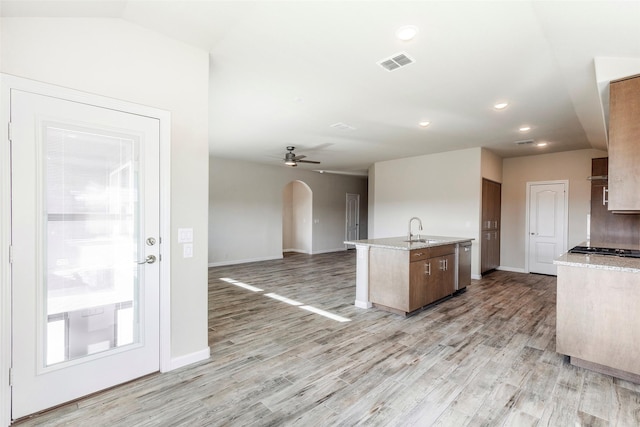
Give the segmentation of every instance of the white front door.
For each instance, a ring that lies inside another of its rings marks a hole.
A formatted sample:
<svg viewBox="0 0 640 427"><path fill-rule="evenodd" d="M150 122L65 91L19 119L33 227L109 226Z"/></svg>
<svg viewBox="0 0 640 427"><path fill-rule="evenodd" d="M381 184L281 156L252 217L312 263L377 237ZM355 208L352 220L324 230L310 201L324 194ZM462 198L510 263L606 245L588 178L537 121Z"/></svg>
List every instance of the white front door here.
<svg viewBox="0 0 640 427"><path fill-rule="evenodd" d="M12 273L12 420L159 370L159 120L129 113L13 89L11 93L12 150L11 159L11 235L13 255Z"/></svg>
<svg viewBox="0 0 640 427"><path fill-rule="evenodd" d="M350 241L359 240L359 212L360 194L349 194L349 192L346 196L346 240Z"/></svg>
<svg viewBox="0 0 640 427"><path fill-rule="evenodd" d="M557 275L557 270L552 261L566 251L567 233L567 184L563 182L556 182L552 183L533 183L528 186L529 194L528 225L528 272L552 275Z"/></svg>

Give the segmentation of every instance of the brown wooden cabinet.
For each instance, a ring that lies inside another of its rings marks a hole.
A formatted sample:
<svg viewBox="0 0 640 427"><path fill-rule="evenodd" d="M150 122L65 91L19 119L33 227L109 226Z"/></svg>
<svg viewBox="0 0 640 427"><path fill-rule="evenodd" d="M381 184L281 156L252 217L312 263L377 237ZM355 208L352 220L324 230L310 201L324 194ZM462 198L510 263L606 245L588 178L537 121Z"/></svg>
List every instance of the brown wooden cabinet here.
<svg viewBox="0 0 640 427"><path fill-rule="evenodd" d="M608 209L612 211L635 211L640 212L640 172L640 75L610 82L609 140L608 152L609 156L609 176Z"/></svg>
<svg viewBox="0 0 640 427"><path fill-rule="evenodd" d="M483 179L482 184L482 211L481 234L481 273L483 274L496 268L500 265L500 237L501 215L501 184L487 179Z"/></svg>
<svg viewBox="0 0 640 427"><path fill-rule="evenodd" d="M411 262L410 269L410 295L409 302L410 312L453 294L455 291L455 245L448 245L430 248L428 258L424 260Z"/></svg>
<svg viewBox="0 0 640 427"><path fill-rule="evenodd" d="M591 195L590 240L596 246L600 246L604 244L638 244L640 241L640 215L636 214L616 214L608 210L608 158L596 158L592 160Z"/></svg>
<svg viewBox="0 0 640 427"><path fill-rule="evenodd" d="M374 305L405 315L455 293L455 271L456 267L455 252L456 244L450 244L409 251L405 251L372 247L370 251L369 294L370 300Z"/></svg>
<svg viewBox="0 0 640 427"><path fill-rule="evenodd" d="M429 259L431 263L431 273L428 277L427 282L427 296L428 294L427 304L446 297L454 293L455 289L455 254L452 253Z"/></svg>

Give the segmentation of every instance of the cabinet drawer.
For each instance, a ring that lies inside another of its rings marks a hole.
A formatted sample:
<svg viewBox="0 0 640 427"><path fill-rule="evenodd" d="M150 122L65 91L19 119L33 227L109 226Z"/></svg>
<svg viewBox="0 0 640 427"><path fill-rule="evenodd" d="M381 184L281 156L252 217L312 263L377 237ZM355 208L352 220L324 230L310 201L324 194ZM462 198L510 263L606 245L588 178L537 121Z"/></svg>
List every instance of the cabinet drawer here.
<svg viewBox="0 0 640 427"><path fill-rule="evenodd" d="M454 254L455 252L455 245L451 244L453 245L447 245L430 247L429 250L429 257L437 257L450 254Z"/></svg>
<svg viewBox="0 0 640 427"><path fill-rule="evenodd" d="M419 249L411 250L410 253L410 257L409 261L411 262L415 261L428 259L430 256L430 249L432 248L422 248L424 249Z"/></svg>

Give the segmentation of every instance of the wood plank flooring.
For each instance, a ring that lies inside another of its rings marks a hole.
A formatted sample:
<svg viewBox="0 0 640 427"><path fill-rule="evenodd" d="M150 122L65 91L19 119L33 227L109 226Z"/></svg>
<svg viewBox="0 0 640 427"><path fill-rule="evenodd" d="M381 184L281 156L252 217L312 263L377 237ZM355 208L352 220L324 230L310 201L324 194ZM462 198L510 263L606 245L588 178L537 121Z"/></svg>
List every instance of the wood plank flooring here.
<svg viewBox="0 0 640 427"><path fill-rule="evenodd" d="M228 426L431 426L640 426L640 386L571 366L563 356L555 353L555 304L556 282L554 277L497 271L480 280L474 280L467 292L408 318L373 309L365 310L355 308L355 251L310 256L297 254L278 260L209 269L209 343L213 354L208 361L163 374L152 375L75 402L18 423L22 425ZM347 318L350 322L339 322L310 311L309 306ZM252 291L220 279L231 279L262 290ZM273 293L301 304L295 306L265 295Z"/></svg>

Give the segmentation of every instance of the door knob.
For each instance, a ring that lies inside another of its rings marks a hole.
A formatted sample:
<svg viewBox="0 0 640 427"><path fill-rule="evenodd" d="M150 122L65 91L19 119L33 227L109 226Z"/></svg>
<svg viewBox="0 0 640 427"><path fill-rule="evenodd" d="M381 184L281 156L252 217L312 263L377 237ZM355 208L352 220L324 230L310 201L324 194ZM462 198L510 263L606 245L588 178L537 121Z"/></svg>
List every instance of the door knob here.
<svg viewBox="0 0 640 427"><path fill-rule="evenodd" d="M144 261L138 262L136 263L139 264L151 264L155 263L156 259L157 258L153 255L148 255L146 259Z"/></svg>

